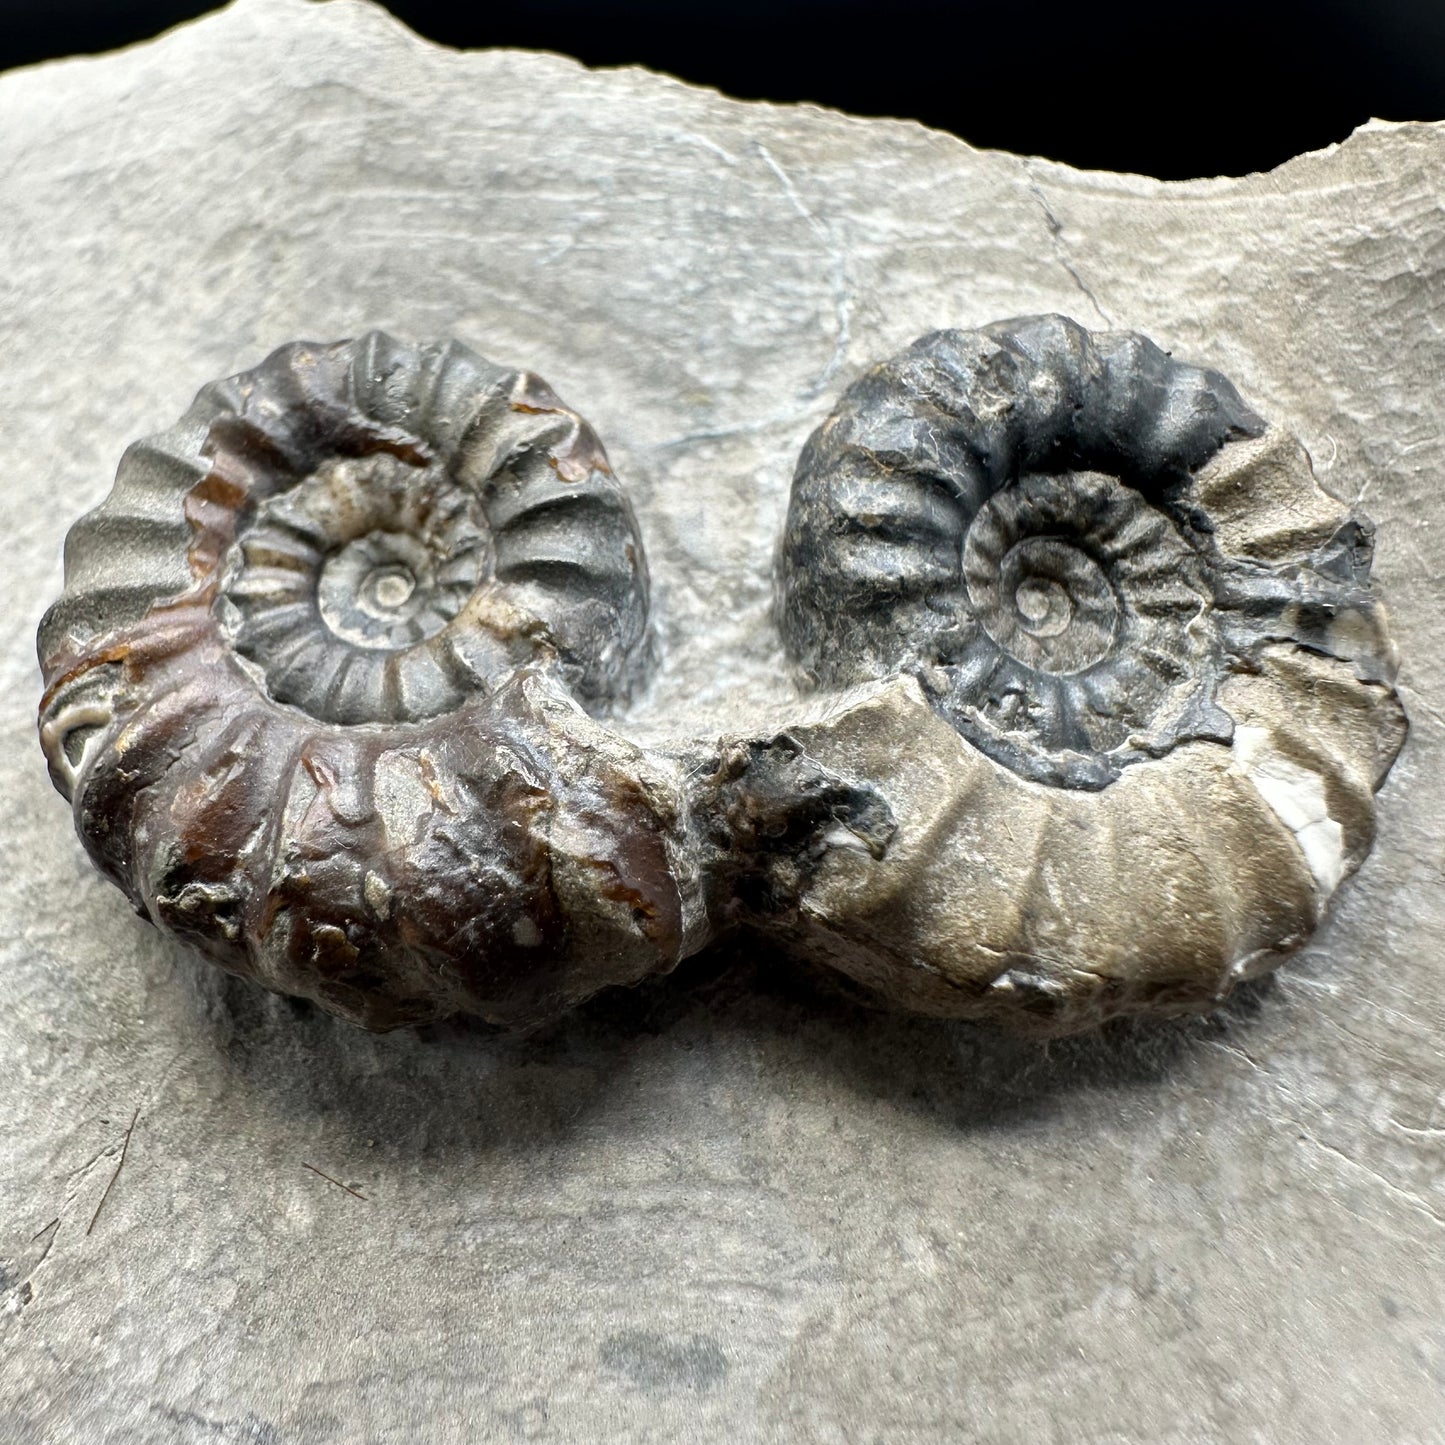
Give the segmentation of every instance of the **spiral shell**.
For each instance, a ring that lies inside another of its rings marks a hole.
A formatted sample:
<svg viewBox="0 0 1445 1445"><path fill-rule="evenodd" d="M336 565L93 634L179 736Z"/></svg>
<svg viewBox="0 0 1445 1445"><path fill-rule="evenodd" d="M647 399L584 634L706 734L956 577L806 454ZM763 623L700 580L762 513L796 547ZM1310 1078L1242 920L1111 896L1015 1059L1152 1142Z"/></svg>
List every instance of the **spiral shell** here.
<svg viewBox="0 0 1445 1445"><path fill-rule="evenodd" d="M1319 491L1300 443L1253 413L1223 376L1177 361L1137 334L1090 334L1068 319L1050 315L928 335L859 379L806 445L797 468L779 560L779 621L791 653L821 688L871 687L807 741L826 764L846 737L869 737L867 770L898 813L898 842L882 864L839 863L806 900L797 942L901 1002L940 1013L1019 1019L1059 1032L1120 1012L1208 1007L1243 977L1307 938L1335 886L1363 860L1373 835L1373 795L1404 739L1384 612L1370 585L1372 526Z"/></svg>
<svg viewBox="0 0 1445 1445"><path fill-rule="evenodd" d="M72 800L79 833L97 863L153 921L235 970L379 1028L464 1010L513 1024L546 1017L600 987L670 966L682 945L684 902L669 859L680 798L668 773L585 716L623 698L647 664L647 572L633 514L593 431L532 374L501 369L455 343L416 348L374 332L353 342L283 346L256 369L205 388L177 428L129 448L111 494L67 538L65 592L41 624L42 740L56 785Z"/></svg>

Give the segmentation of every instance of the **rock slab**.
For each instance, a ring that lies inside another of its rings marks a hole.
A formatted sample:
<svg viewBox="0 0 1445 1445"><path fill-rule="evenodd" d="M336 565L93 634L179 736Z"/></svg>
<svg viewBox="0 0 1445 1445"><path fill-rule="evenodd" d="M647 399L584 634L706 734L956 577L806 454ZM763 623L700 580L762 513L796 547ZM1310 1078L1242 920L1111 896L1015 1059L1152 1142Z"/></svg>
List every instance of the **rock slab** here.
<svg viewBox="0 0 1445 1445"><path fill-rule="evenodd" d="M0 952L0 1435L21 1443L432 1440L1445 1440L1445 1081L1441 874L1445 861L1445 616L1436 579L1445 400L1445 125L1376 126L1262 177L1170 184L982 152L913 125L733 102L639 71L592 73L558 57L436 50L358 1L245 0L217 16L127 53L0 78L0 295L5 623L0 710ZM799 448L850 378L924 331L1049 310L1144 334L1226 374L1259 411L1303 437L1326 488L1373 514L1413 733L1379 800L1380 840L1307 954L1221 1019L1034 1049L956 1026L881 1016L814 990L770 956L702 959L665 984L606 999L530 1041L453 1028L375 1038L208 974L169 953L87 866L34 743L34 625L59 588L62 533L105 493L124 445L175 420L198 388L297 336L453 336L545 376L598 427L638 509L673 668L649 701L659 723L782 698L769 565Z"/></svg>

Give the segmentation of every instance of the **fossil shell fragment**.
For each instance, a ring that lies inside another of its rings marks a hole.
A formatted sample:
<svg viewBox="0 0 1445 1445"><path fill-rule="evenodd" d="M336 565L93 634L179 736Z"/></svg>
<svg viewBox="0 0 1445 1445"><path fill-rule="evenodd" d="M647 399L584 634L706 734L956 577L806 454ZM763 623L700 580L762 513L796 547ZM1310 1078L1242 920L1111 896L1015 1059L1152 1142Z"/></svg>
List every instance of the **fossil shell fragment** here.
<svg viewBox="0 0 1445 1445"><path fill-rule="evenodd" d="M1119 1013L1206 1008L1310 935L1336 885L1362 862L1373 838L1373 798L1405 736L1383 610L1369 585L1372 527L1319 489L1299 441L1254 415L1223 376L1176 361L1137 334L1090 334L1064 317L1045 316L929 335L860 378L807 444L797 469L780 557L779 620L791 652L822 689L856 689L848 706L794 736L825 766L848 756L892 805L898 834L883 860L838 852L802 897L793 942L900 1003L937 1014L996 1018L1058 1033Z"/></svg>
<svg viewBox="0 0 1445 1445"><path fill-rule="evenodd" d="M40 626L42 740L56 786L72 800L77 828L96 865L153 921L230 969L376 1028L466 1011L516 1025L547 1017L601 987L671 966L682 950L689 902L669 860L682 801L670 772L587 716L624 696L646 665L647 574L633 513L592 430L535 376L495 366L457 344L411 348L375 332L351 343L285 346L254 370L205 388L178 427L128 450L109 498L70 532L65 593Z"/></svg>

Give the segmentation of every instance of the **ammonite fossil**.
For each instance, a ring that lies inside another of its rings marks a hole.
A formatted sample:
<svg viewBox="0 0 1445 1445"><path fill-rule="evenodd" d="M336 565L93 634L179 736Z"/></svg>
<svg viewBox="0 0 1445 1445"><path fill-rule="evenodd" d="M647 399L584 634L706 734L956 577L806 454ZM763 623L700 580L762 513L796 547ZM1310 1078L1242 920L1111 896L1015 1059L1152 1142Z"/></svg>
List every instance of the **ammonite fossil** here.
<svg viewBox="0 0 1445 1445"><path fill-rule="evenodd" d="M671 965L684 942L687 905L667 859L679 801L669 775L587 716L624 696L646 664L647 572L632 511L592 430L535 376L495 366L457 344L410 348L376 332L349 344L284 346L256 369L204 389L177 428L129 449L109 498L70 533L65 594L44 618L38 643L47 684L40 731L56 786L73 800L77 829L96 863L156 923L232 969L376 1027L468 1010L507 1023L543 1018L600 987Z"/></svg>
<svg viewBox="0 0 1445 1445"><path fill-rule="evenodd" d="M1309 936L1333 890L1369 850L1375 790L1404 738L1383 614L1370 586L1371 528L1318 489L1300 443L1260 420L1220 376L1175 361L1137 335L1090 335L1062 317L931 335L859 379L802 452L779 556L777 620L800 677L799 697L766 727L645 747L629 738L628 701L668 659L650 645L648 574L635 516L593 431L532 374L498 368L455 343L415 348L384 337L283 347L254 370L206 388L178 427L127 452L111 496L69 536L66 592L41 625L42 742L89 854L147 918L227 968L376 1028L467 1012L517 1027L547 1019L606 985L637 982L729 931L763 932L908 1008L1059 1033L1126 1012L1202 1009Z"/></svg>
<svg viewBox="0 0 1445 1445"><path fill-rule="evenodd" d="M779 619L790 650L818 685L833 691L873 683L866 737L869 775L897 816L897 841L880 865L840 858L808 893L796 928L799 943L885 993L929 1011L970 1016L1034 1014L1041 1028L1068 1029L1115 1012L1203 1007L1309 935L1335 886L1362 861L1373 837L1373 798L1405 735L1383 611L1369 584L1373 529L1319 489L1299 441L1255 416L1224 377L1175 360L1137 334L1091 334L1058 316L931 334L859 379L807 444L797 469L781 552ZM825 728L799 734L824 763L835 755Z"/></svg>

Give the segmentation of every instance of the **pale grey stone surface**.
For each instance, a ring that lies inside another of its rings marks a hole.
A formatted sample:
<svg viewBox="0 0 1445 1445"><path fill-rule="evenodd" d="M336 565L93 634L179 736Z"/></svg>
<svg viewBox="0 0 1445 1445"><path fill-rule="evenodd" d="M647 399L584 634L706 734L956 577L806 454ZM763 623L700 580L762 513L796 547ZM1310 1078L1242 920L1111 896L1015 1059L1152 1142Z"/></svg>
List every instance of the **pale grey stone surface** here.
<svg viewBox="0 0 1445 1445"><path fill-rule="evenodd" d="M1445 126L1377 126L1263 177L1170 185L980 152L914 126L734 103L640 72L589 73L553 57L439 52L354 1L248 0L150 47L0 78L0 524L7 542L0 708L0 1439L18 1442L683 1441L1445 1440L1444 682L1439 551L1445 524ZM1380 800L1380 844L1307 954L1224 1020L1033 1050L966 1029L874 1015L812 991L771 958L697 962L671 983L600 1003L530 1043L455 1029L373 1038L176 961L87 867L33 739L35 622L59 585L59 542L70 520L104 494L126 441L174 421L199 386L302 334L329 340L377 324L414 339L453 333L503 362L535 368L596 424L638 505L672 666L632 723L639 734L789 692L768 618L769 564L796 451L851 375L924 330L1046 309L1136 330L1229 375L1260 412L1302 434L1328 487L1374 513L1414 732ZM134 1109L141 1110L123 1170L88 1235ZM360 1201L303 1167L304 1160L360 1190Z"/></svg>

